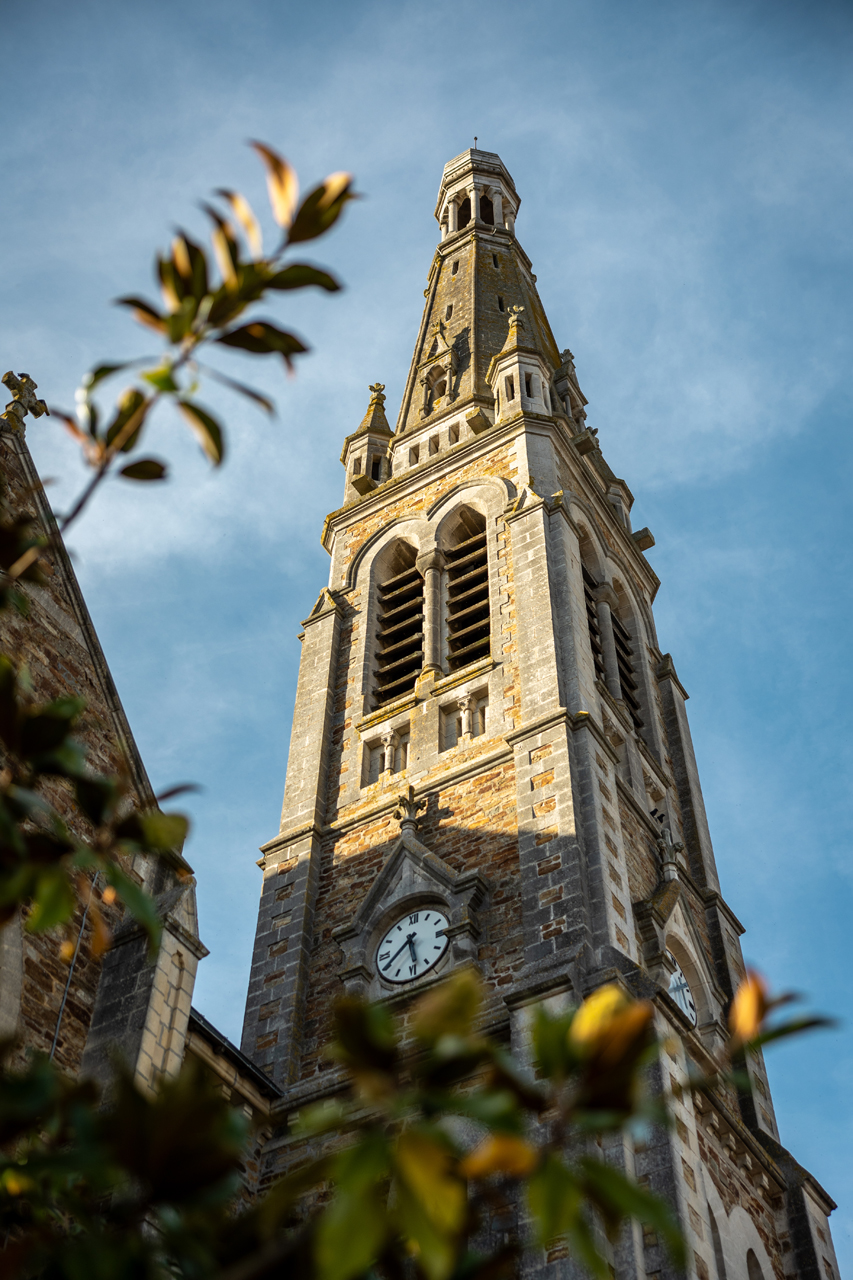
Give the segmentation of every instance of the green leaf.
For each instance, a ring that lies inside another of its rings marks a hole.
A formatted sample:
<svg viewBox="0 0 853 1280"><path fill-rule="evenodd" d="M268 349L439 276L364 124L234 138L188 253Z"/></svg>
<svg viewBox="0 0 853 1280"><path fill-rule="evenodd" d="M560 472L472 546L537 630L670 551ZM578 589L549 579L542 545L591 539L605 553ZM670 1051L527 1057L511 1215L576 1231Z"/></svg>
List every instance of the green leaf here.
<svg viewBox="0 0 853 1280"><path fill-rule="evenodd" d="M624 1175L620 1170L599 1160L584 1156L578 1163L584 1189L603 1214L606 1223L614 1230L626 1216L651 1225L664 1239L677 1268L684 1264L684 1243L679 1226L668 1203Z"/></svg>
<svg viewBox="0 0 853 1280"><path fill-rule="evenodd" d="M275 415L275 406L273 401L256 390L208 366L198 366L204 369L208 376L257 403L262 408L270 415Z"/></svg>
<svg viewBox="0 0 853 1280"><path fill-rule="evenodd" d="M166 331L166 320L163 314L155 309L149 302L136 296L124 296L115 300L115 304L131 308L134 314L134 318L140 323L162 334Z"/></svg>
<svg viewBox="0 0 853 1280"><path fill-rule="evenodd" d="M136 424L128 437L124 439L119 448L121 452L128 452L138 443L146 415L151 403L138 388L130 388L120 398L117 411L106 433L106 441L108 445L113 445L125 431L132 421Z"/></svg>
<svg viewBox="0 0 853 1280"><path fill-rule="evenodd" d="M340 172L331 175L305 198L298 211L288 233L288 243L303 242L320 236L329 230L338 219L346 203L355 198L355 194L351 191L352 175Z"/></svg>
<svg viewBox="0 0 853 1280"><path fill-rule="evenodd" d="M20 750L23 757L33 758L55 750L64 745L72 730L74 724L86 706L85 700L81 698L63 698L39 708L35 708L27 712L21 728L20 741Z"/></svg>
<svg viewBox="0 0 853 1280"><path fill-rule="evenodd" d="M143 371L140 376L159 391L166 393L174 393L181 389L174 379L171 365L167 363L154 369Z"/></svg>
<svg viewBox="0 0 853 1280"><path fill-rule="evenodd" d="M320 1216L315 1237L315 1258L321 1280L350 1280L366 1271L375 1260L383 1245L387 1232L385 1201L387 1193L382 1185L389 1172L388 1148L384 1135L376 1131L369 1131L359 1142L336 1157L333 1174L336 1189L333 1201Z"/></svg>
<svg viewBox="0 0 853 1280"><path fill-rule="evenodd" d="M107 812L112 809L120 797L121 791L114 779L105 777L86 777L75 780L75 793L78 805L95 826L101 825Z"/></svg>
<svg viewBox="0 0 853 1280"><path fill-rule="evenodd" d="M280 354L289 370L293 369L291 356L310 350L296 336L280 329L271 323L260 321L256 321L227 332L214 341L220 344L248 351L254 354Z"/></svg>
<svg viewBox="0 0 853 1280"><path fill-rule="evenodd" d="M198 439L204 452L216 467L223 462L225 448L222 430L218 422L195 402L181 398L178 404L185 418Z"/></svg>
<svg viewBox="0 0 853 1280"><path fill-rule="evenodd" d="M533 1019L532 1031L536 1069L539 1074L549 1080L563 1080L577 1064L577 1058L571 1048L568 1034L575 1010L572 1009L553 1017L542 1005L538 1005Z"/></svg>
<svg viewBox="0 0 853 1280"><path fill-rule="evenodd" d="M271 277L266 283L266 287L277 290L299 289L310 286L316 286L330 292L340 291L342 285L330 274L309 264L291 264Z"/></svg>
<svg viewBox="0 0 853 1280"><path fill-rule="evenodd" d="M76 901L75 896L64 868L52 865L39 873L33 894L33 905L26 923L27 931L33 933L42 932L68 920L73 913Z"/></svg>
<svg viewBox="0 0 853 1280"><path fill-rule="evenodd" d="M167 469L164 464L154 459L141 459L121 469L119 473L123 477L139 481L159 481L167 478Z"/></svg>
<svg viewBox="0 0 853 1280"><path fill-rule="evenodd" d="M134 361L99 365L82 378L81 386L88 396L100 382L116 373L129 367Z"/></svg>
<svg viewBox="0 0 853 1280"><path fill-rule="evenodd" d="M205 251L181 230L173 242L172 263L196 301L200 303L207 293L209 288L207 262Z"/></svg>
<svg viewBox="0 0 853 1280"><path fill-rule="evenodd" d="M537 1240L542 1245L546 1245L567 1233L580 1216L582 1208L582 1195L576 1178L557 1156L550 1154L527 1182L527 1198L529 1210L536 1225Z"/></svg>
<svg viewBox="0 0 853 1280"><path fill-rule="evenodd" d="M162 852L179 851L187 836L189 829L189 821L183 814L154 811L140 816L140 823L144 841L150 850Z"/></svg>
<svg viewBox="0 0 853 1280"><path fill-rule="evenodd" d="M149 939L149 957L154 958L159 947L162 930L162 923L154 901L140 885L115 862L110 862L103 870L109 884L113 886L129 912L146 932Z"/></svg>

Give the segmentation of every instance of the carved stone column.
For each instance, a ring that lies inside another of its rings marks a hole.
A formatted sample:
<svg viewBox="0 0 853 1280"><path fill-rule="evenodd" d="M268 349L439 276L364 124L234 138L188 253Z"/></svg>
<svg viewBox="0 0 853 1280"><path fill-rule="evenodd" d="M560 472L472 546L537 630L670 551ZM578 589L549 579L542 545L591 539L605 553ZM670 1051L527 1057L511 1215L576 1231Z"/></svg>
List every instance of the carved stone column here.
<svg viewBox="0 0 853 1280"><path fill-rule="evenodd" d="M456 198L452 198L448 200L447 208L448 216L448 234L454 234L458 229L458 204Z"/></svg>
<svg viewBox="0 0 853 1280"><path fill-rule="evenodd" d="M476 700L473 695L469 694L460 699L460 703L462 723L462 737L471 736L473 732L473 726L472 722L476 704Z"/></svg>
<svg viewBox="0 0 853 1280"><path fill-rule="evenodd" d="M381 740L383 747L383 772L389 773L393 773L395 769L396 759L396 753L399 742L397 733L393 730L382 734Z"/></svg>
<svg viewBox="0 0 853 1280"><path fill-rule="evenodd" d="M442 675L441 658L441 574L444 567L444 555L438 550L434 550L418 556L417 567L424 577L424 665L422 674L433 672L437 676Z"/></svg>
<svg viewBox="0 0 853 1280"><path fill-rule="evenodd" d="M621 683L619 677L611 610L617 606L618 601L614 590L609 584L603 583L596 588L594 593L597 609L606 676L606 685L612 696L618 700L622 699Z"/></svg>
<svg viewBox="0 0 853 1280"><path fill-rule="evenodd" d="M480 220L480 188L475 182L472 186L470 194L471 204L471 209L472 223Z"/></svg>
<svg viewBox="0 0 853 1280"><path fill-rule="evenodd" d="M499 188L495 188L493 192L494 223L496 227L501 227L504 225L503 220L503 211L502 194Z"/></svg>

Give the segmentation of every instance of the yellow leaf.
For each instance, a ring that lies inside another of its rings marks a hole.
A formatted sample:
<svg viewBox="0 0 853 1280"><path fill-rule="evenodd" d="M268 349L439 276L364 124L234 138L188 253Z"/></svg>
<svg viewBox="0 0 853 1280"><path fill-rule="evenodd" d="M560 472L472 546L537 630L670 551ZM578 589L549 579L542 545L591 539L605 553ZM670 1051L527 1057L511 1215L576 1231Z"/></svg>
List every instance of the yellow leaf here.
<svg viewBox="0 0 853 1280"><path fill-rule="evenodd" d="M443 1035L464 1036L470 1034L481 1004L482 996L481 986L477 975L470 969L463 969L420 999L413 1009L410 1024L415 1036L422 1041L431 1042Z"/></svg>
<svg viewBox="0 0 853 1280"><path fill-rule="evenodd" d="M756 971L749 970L746 977L736 991L729 1015L729 1025L733 1038L739 1042L746 1042L756 1037L759 1033L770 1006L767 986L763 978Z"/></svg>
<svg viewBox="0 0 853 1280"><path fill-rule="evenodd" d="M353 175L343 171L338 171L328 176L324 181L322 194L318 203L318 208L325 209L335 202L353 181Z"/></svg>
<svg viewBox="0 0 853 1280"><path fill-rule="evenodd" d="M537 1165L539 1157L535 1148L525 1140L517 1136L508 1134L492 1134L462 1160L459 1170L465 1178L479 1179L496 1173L520 1178L529 1175Z"/></svg>
<svg viewBox="0 0 853 1280"><path fill-rule="evenodd" d="M117 893L114 887L109 884L104 890L102 894L102 900L106 906L111 906L116 901Z"/></svg>
<svg viewBox="0 0 853 1280"><path fill-rule="evenodd" d="M260 156L267 170L267 180L269 195L274 217L279 225L285 228L290 228L297 206L299 190L296 173L284 158L263 143L252 140L251 145Z"/></svg>
<svg viewBox="0 0 853 1280"><path fill-rule="evenodd" d="M249 203L241 193L220 188L216 193L229 203L234 213L245 233L248 242L252 250L256 255L260 256L262 252L262 240L260 226Z"/></svg>
<svg viewBox="0 0 853 1280"><path fill-rule="evenodd" d="M417 1131L409 1130L402 1134L397 1144L396 1157L397 1168L412 1194L416 1197L422 1210L438 1231L443 1234L456 1234L463 1226L467 1205L465 1185L453 1174L451 1154L441 1143Z"/></svg>
<svg viewBox="0 0 853 1280"><path fill-rule="evenodd" d="M93 922L93 933L91 943L91 953L93 958L98 959L103 956L109 948L111 941L111 933L104 920L102 915L94 901L90 901L90 916Z"/></svg>
<svg viewBox="0 0 853 1280"><path fill-rule="evenodd" d="M653 1015L653 1008L649 1001L633 1001L615 984L607 984L599 989L584 1001L572 1021L569 1032L570 1044L585 1056L599 1056L604 1064L612 1064L620 1060L646 1034Z"/></svg>
<svg viewBox="0 0 853 1280"><path fill-rule="evenodd" d="M63 963L70 964L74 953L74 944L71 940L67 939L61 943L59 954Z"/></svg>

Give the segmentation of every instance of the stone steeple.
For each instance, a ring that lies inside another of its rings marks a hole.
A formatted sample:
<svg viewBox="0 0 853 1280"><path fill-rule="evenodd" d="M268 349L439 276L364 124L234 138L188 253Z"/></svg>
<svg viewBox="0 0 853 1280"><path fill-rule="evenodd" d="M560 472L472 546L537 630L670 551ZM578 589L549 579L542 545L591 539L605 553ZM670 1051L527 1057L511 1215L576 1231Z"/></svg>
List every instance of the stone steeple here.
<svg viewBox="0 0 853 1280"><path fill-rule="evenodd" d="M410 433L453 412L479 406L490 409L494 401L487 375L490 362L504 345L511 308L523 307L528 339L553 369L560 367L560 355L538 293L530 261L516 237L515 223L520 201L511 175L497 154L470 149L445 165L435 212L443 236L431 265L424 311L397 424L398 433Z"/></svg>
<svg viewBox="0 0 853 1280"><path fill-rule="evenodd" d="M686 692L658 643L652 607L660 583L644 552L655 543L648 529L632 530L630 489L609 467L587 418L572 353L556 344L515 230L520 197L499 156L470 149L445 166L436 209L441 235L395 434L389 433L381 384L374 385L367 417L345 443L345 504L326 519L322 540L330 556L330 577L306 621L280 830L261 850L264 880L243 1034L243 1050L285 1093L281 1116L346 1086L325 1056L332 1004L345 991L401 1005L459 964L475 965L485 987L488 1024L526 1056L531 1012L540 1000L575 1003L607 981L654 1000L660 1031L669 1038L666 1073L682 1091L671 1130L659 1130L646 1145L613 1139L606 1157L670 1198L684 1229L697 1278L837 1275L827 1220L833 1201L781 1146L762 1054L750 1055L744 1092L691 1095L690 1070L707 1068L725 1040L727 1007L744 973L739 922L722 896L686 712ZM421 909L441 921L442 942L391 974L379 964L383 940ZM674 1276L655 1235L638 1231L622 1236L612 1258L615 1280ZM282 1125L266 1146L263 1175L283 1172L300 1154ZM575 1275L573 1264L539 1257L523 1277Z"/></svg>

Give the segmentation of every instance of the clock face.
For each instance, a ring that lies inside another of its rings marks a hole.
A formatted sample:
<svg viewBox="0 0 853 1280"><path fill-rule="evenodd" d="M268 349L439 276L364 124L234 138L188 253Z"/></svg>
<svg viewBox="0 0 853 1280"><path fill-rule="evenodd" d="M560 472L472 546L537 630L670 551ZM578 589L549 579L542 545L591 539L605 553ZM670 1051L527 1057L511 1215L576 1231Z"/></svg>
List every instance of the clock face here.
<svg viewBox="0 0 853 1280"><path fill-rule="evenodd" d="M406 983L422 976L435 965L447 949L449 940L443 932L450 922L444 913L431 908L407 912L383 934L376 952L376 967L381 976L391 983Z"/></svg>
<svg viewBox="0 0 853 1280"><path fill-rule="evenodd" d="M697 1010L690 989L685 976L672 953L667 952L668 957L674 962L675 968L670 980L668 992L694 1027L697 1022Z"/></svg>

